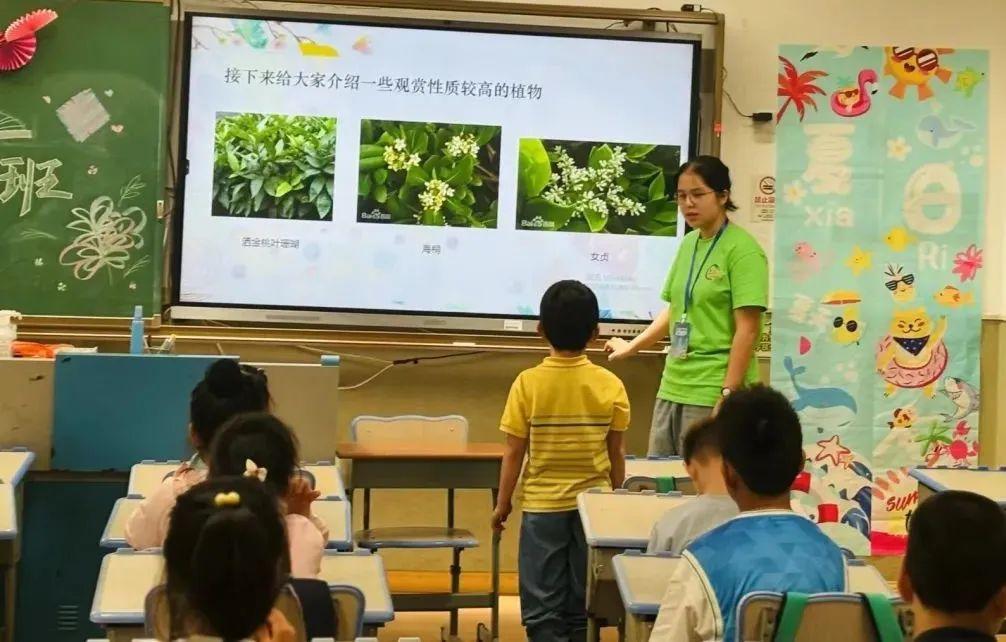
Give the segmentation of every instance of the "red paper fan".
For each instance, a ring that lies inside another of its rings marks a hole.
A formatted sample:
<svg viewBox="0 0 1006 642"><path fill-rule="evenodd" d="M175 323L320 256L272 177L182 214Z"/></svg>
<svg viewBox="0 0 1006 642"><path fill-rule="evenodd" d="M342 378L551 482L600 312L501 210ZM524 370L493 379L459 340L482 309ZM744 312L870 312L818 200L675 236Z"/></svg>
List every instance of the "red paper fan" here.
<svg viewBox="0 0 1006 642"><path fill-rule="evenodd" d="M0 71L12 71L22 68L30 62L37 49L37 40L35 33L59 17L54 10L42 9L25 15L11 23L0 36Z"/></svg>
<svg viewBox="0 0 1006 642"><path fill-rule="evenodd" d="M13 71L25 66L33 57L37 48L37 40L33 34L12 42L8 42L0 35L0 71Z"/></svg>

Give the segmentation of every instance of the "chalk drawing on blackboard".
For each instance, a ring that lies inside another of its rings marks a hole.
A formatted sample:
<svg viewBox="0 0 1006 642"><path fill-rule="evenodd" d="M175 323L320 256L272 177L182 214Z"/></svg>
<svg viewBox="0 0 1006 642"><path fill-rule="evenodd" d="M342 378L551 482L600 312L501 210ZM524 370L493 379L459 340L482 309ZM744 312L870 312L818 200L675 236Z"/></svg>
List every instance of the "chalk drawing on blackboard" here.
<svg viewBox="0 0 1006 642"><path fill-rule="evenodd" d="M57 115L75 141L84 142L108 123L110 119L109 114L92 89L85 89L71 98L57 109Z"/></svg>
<svg viewBox="0 0 1006 642"><path fill-rule="evenodd" d="M93 200L89 208L77 207L72 210L74 220L67 224L66 228L80 232L59 254L59 264L73 268L74 277L79 280L88 280L107 267L110 282L115 271L124 271L131 258L131 251L142 248L145 242L142 234L148 218L142 209L134 206L119 213L120 208L109 196L101 196Z"/></svg>
<svg viewBox="0 0 1006 642"><path fill-rule="evenodd" d="M25 241L45 239L52 240L57 240L56 236L48 232L38 229L31 228L22 230L16 238L20 241Z"/></svg>
<svg viewBox="0 0 1006 642"><path fill-rule="evenodd" d="M139 196L139 195L146 186L142 181L140 175L135 175L120 191L119 205L121 206L123 201Z"/></svg>
<svg viewBox="0 0 1006 642"><path fill-rule="evenodd" d="M33 137L33 133L24 122L9 114L4 112L0 112L0 140L17 140L30 139Z"/></svg>

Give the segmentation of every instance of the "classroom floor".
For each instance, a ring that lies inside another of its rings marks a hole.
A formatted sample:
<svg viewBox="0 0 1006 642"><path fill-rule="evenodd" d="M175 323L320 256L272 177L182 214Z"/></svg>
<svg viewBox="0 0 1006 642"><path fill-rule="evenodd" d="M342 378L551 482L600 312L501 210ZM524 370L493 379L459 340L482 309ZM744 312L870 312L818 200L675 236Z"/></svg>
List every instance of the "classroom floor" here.
<svg viewBox="0 0 1006 642"><path fill-rule="evenodd" d="M448 624L449 618L446 613L398 613L394 621L380 631L378 637L381 642L397 642L398 638L409 636L418 637L424 642L440 642L440 627ZM526 637L520 622L519 601L516 596L503 596L500 601L500 640L507 642L526 642ZM489 624L489 609L470 609L462 611L460 637L466 642L476 640L476 630L479 622ZM615 628L602 629L601 642L616 642L618 638Z"/></svg>

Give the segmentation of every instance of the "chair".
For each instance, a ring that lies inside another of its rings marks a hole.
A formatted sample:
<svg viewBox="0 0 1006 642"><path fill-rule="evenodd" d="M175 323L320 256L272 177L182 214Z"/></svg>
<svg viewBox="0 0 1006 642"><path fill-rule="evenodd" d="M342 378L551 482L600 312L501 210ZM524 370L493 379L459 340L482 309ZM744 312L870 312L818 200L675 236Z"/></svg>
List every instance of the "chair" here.
<svg viewBox="0 0 1006 642"><path fill-rule="evenodd" d="M419 595L396 598L396 609L410 610L402 607L406 603L420 610L444 610L450 613L450 637L456 637L458 632L458 609L453 598L460 591L461 553L464 549L479 547L479 542L471 531L454 527L455 493L453 488L447 489L447 527L418 526L370 528L370 489L364 488L364 500L363 529L354 535L359 546L375 552L383 548L416 549L448 548L452 550L451 581L451 597L447 599L444 608L433 607L432 602L437 596L430 595L428 602ZM405 415L393 417L361 416L353 420L350 427L351 439L362 444L383 444L408 442L442 446L462 446L468 442L468 422L464 417L456 415L437 417Z"/></svg>
<svg viewBox="0 0 1006 642"><path fill-rule="evenodd" d="M170 609L165 585L161 584L152 588L147 595L145 599L144 619L145 623L145 635L158 640L172 640L177 638L178 632L172 632ZM295 642L309 642L300 603L292 588L288 585L283 587L274 607L283 614L295 631Z"/></svg>
<svg viewBox="0 0 1006 642"><path fill-rule="evenodd" d="M333 636L338 629L337 624L337 616L327 583L319 579L297 578L290 578L289 584L298 598L305 624L305 631L308 638L313 639Z"/></svg>
<svg viewBox="0 0 1006 642"><path fill-rule="evenodd" d="M449 444L464 445L468 440L468 422L463 416L453 415L438 417L428 417L416 415L403 415L390 417L368 416L357 417L351 422L350 429L351 440L360 443L374 444L379 443L391 443L407 441L416 442L434 442L439 445Z"/></svg>
<svg viewBox="0 0 1006 642"><path fill-rule="evenodd" d="M339 642L355 640L362 635L365 600L363 593L356 586L342 585L328 586L336 614L337 628L335 638Z"/></svg>
<svg viewBox="0 0 1006 642"><path fill-rule="evenodd" d="M912 615L909 607L899 600L882 595L827 593L809 595L796 593L754 592L743 597L738 608L737 642L900 642L911 639Z"/></svg>
<svg viewBox="0 0 1006 642"><path fill-rule="evenodd" d="M629 492L655 491L657 487L656 479L652 477L635 475L624 480L622 488L631 491Z"/></svg>

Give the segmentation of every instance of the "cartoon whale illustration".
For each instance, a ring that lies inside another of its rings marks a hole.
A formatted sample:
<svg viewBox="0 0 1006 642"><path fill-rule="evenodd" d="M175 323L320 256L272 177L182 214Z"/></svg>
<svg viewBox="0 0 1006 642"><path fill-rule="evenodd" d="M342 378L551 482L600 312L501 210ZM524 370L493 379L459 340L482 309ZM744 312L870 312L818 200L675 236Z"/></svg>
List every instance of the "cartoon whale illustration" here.
<svg viewBox="0 0 1006 642"><path fill-rule="evenodd" d="M855 399L844 389L829 387L807 388L800 385L797 381L797 376L802 375L807 369L803 366L794 366L792 358L787 356L784 360L784 365L788 373L797 396L791 402L793 408L798 412L807 408L817 408L821 409L835 407L844 407L855 413L859 410Z"/></svg>
<svg viewBox="0 0 1006 642"><path fill-rule="evenodd" d="M930 115L922 118L917 127L917 137L926 145L935 149L947 149L957 144L964 133L976 130L974 125L955 117L951 117L947 122L936 115Z"/></svg>
<svg viewBox="0 0 1006 642"><path fill-rule="evenodd" d="M977 411L980 403L980 393L974 386L959 378L953 377L947 377L944 382L944 393L956 407L955 413L951 414L943 413L943 421L950 422L960 420Z"/></svg>

